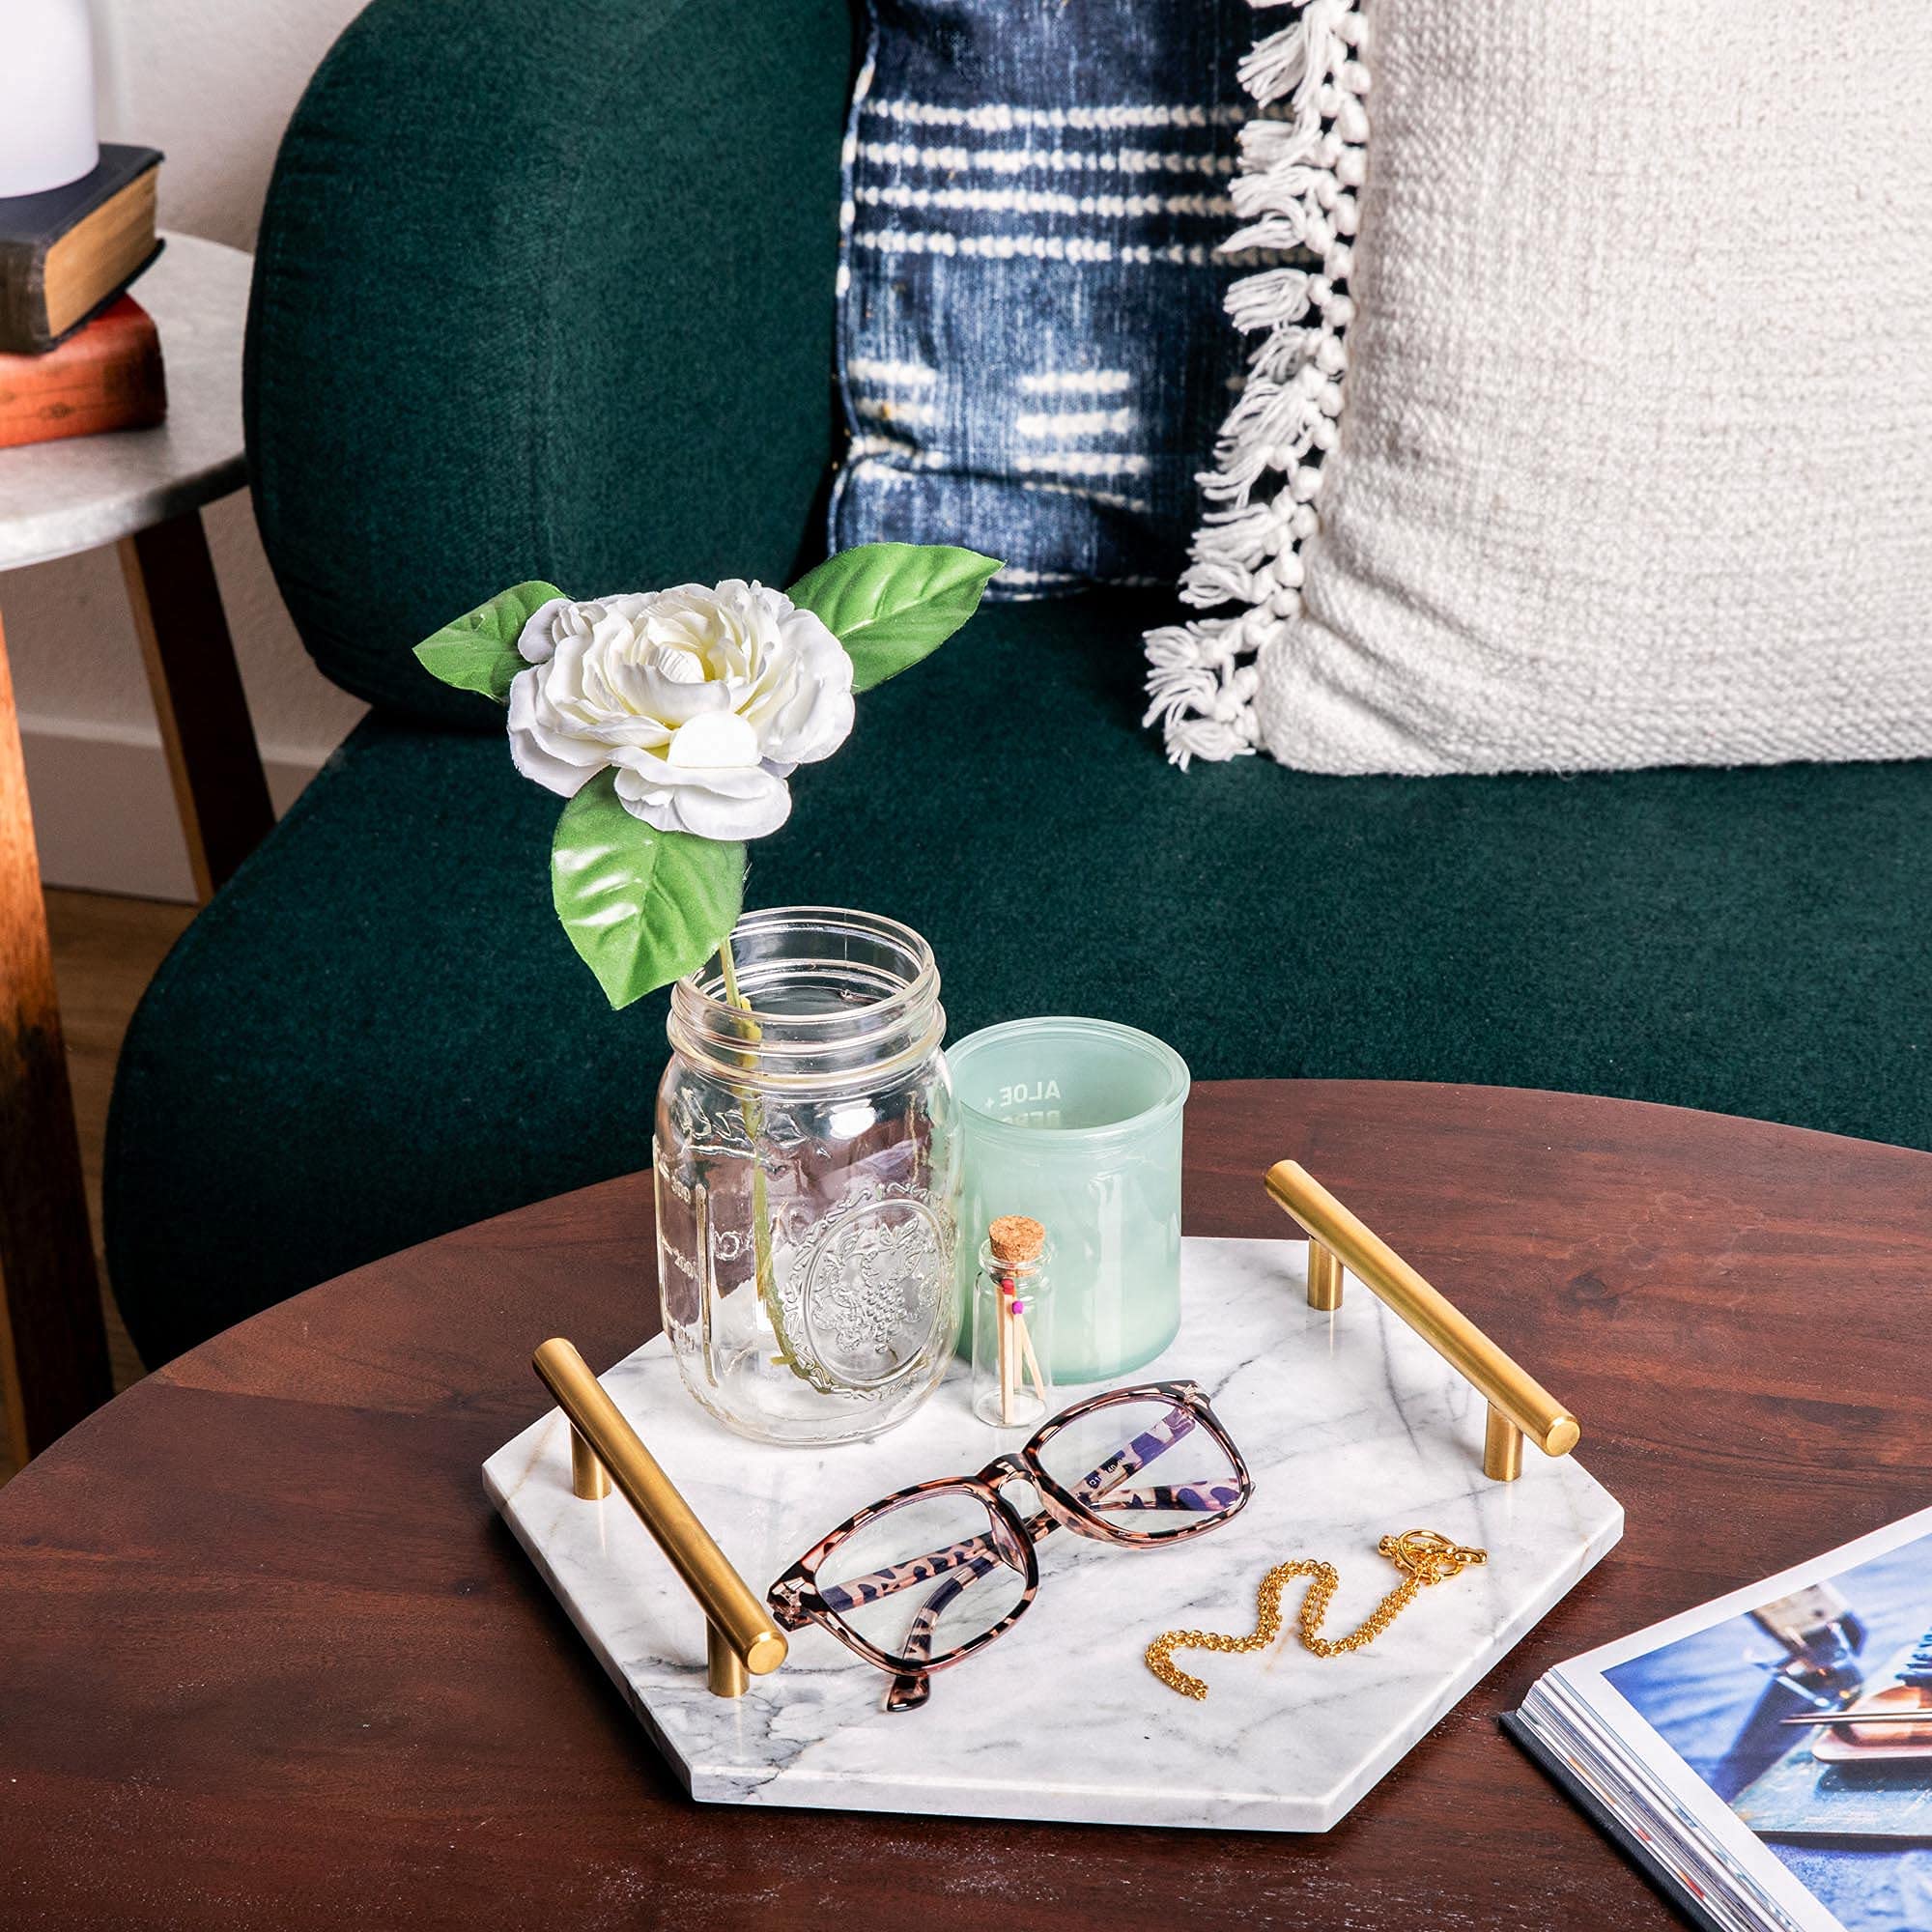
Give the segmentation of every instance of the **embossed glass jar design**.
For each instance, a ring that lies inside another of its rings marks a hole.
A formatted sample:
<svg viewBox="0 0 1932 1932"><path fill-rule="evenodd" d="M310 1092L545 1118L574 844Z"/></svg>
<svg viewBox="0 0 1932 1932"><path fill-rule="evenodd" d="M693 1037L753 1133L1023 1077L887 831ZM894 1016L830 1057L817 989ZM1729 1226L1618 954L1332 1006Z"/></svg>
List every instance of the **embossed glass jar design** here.
<svg viewBox="0 0 1932 1932"><path fill-rule="evenodd" d="M673 1054L659 1091L654 1146L660 1287L666 1329L685 1382L700 1405L741 1433L774 1442L823 1444L871 1436L908 1416L943 1377L957 1331L954 1263L957 1162L952 1094L939 1045L945 1027L937 971L927 944L906 926L867 914L822 908L779 908L747 914L731 936L736 1006L718 960L673 985L668 1029Z"/></svg>

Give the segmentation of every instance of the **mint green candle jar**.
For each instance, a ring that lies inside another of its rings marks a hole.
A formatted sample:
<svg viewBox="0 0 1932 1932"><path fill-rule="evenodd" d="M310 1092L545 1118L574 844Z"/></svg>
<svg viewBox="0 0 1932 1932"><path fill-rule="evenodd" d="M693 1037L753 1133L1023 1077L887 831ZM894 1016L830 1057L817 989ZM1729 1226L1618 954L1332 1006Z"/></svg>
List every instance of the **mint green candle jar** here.
<svg viewBox="0 0 1932 1932"><path fill-rule="evenodd" d="M1055 1315L1049 1372L1055 1386L1113 1378L1147 1363L1171 1344L1179 1325L1182 1110L1189 1087L1188 1068L1176 1051L1149 1034L1105 1020L1057 1016L1015 1020L985 1029L946 1050L959 1112L963 1165L959 1255L961 1295L971 1293L974 1253L993 1217L1026 1215L1043 1224L1054 1248Z"/></svg>

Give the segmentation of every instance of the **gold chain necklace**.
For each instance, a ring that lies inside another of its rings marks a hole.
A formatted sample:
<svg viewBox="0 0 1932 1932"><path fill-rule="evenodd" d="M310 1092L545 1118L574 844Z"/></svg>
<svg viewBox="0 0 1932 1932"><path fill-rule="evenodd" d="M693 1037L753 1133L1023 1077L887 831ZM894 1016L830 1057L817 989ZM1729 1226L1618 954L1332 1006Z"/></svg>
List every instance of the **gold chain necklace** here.
<svg viewBox="0 0 1932 1932"><path fill-rule="evenodd" d="M1257 1629L1241 1638L1196 1630L1165 1632L1148 1645L1145 1661L1155 1675L1176 1691L1200 1701L1208 1697L1208 1683L1179 1668L1171 1660L1177 1649L1199 1649L1234 1654L1262 1650L1272 1644L1282 1630L1281 1596L1288 1581L1300 1575L1310 1578L1297 1618L1301 1641L1316 1657L1328 1658L1366 1647L1387 1628L1422 1589L1487 1561L1486 1550L1460 1546L1434 1531L1413 1530L1381 1538L1378 1549L1403 1572L1403 1577L1355 1631L1334 1640L1318 1634L1340 1579L1334 1565L1313 1559L1290 1560L1273 1567L1263 1579L1259 1590Z"/></svg>

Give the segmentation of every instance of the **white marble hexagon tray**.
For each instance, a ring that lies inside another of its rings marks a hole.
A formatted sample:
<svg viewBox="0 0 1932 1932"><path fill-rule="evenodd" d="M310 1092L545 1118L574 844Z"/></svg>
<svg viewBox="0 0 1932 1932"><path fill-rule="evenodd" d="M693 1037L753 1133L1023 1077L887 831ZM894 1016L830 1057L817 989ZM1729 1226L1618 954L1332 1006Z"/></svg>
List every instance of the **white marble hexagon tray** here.
<svg viewBox="0 0 1932 1932"><path fill-rule="evenodd" d="M1333 1316L1306 1306L1304 1241L1189 1239L1183 1243L1181 1330L1170 1351L1122 1381L1188 1378L1204 1385L1252 1468L1254 1500L1223 1529L1167 1549L1135 1553L1062 1535L1041 1546L1039 1595L1019 1626L981 1654L936 1677L925 1708L895 1714L884 1710L885 1678L814 1627L795 1635L787 1663L732 1701L707 1691L702 1615L620 1495L585 1502L571 1493L568 1423L554 1409L490 1458L487 1490L578 1628L698 1801L1161 1826L1327 1831L1617 1542L1623 1509L1572 1457L1551 1461L1528 1446L1518 1482L1491 1483L1481 1471L1483 1400L1358 1282ZM892 1491L931 1477L974 1471L1023 1437L974 1421L958 1371L908 1423L875 1441L818 1452L762 1447L730 1435L690 1401L661 1336L611 1370L602 1382L756 1593L844 1517ZM1426 1591L1371 1648L1324 1662L1301 1648L1292 1632L1262 1656L1183 1655L1211 1691L1197 1703L1163 1687L1142 1662L1150 1638L1176 1625L1246 1634L1263 1573L1289 1556L1321 1556L1342 1572L1330 1629L1350 1629L1396 1578L1377 1540L1408 1527L1428 1527L1490 1551L1489 1563Z"/></svg>

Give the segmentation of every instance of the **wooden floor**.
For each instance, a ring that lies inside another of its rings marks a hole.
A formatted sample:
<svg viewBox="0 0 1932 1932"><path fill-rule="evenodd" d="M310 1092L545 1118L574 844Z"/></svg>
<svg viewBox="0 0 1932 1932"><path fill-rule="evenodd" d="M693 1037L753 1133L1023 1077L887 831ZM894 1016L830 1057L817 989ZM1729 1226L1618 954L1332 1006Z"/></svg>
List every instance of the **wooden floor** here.
<svg viewBox="0 0 1932 1932"><path fill-rule="evenodd" d="M128 1023L149 980L192 915L191 907L53 889L45 896L90 1207L99 1257L102 1151L114 1066ZM116 1388L124 1388L141 1376L142 1367L108 1296L107 1322ZM0 1483L14 1473L0 1431Z"/></svg>

